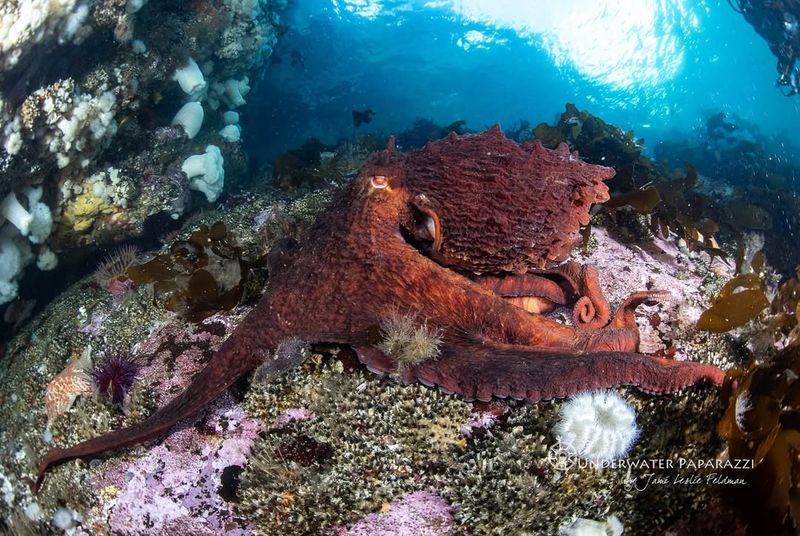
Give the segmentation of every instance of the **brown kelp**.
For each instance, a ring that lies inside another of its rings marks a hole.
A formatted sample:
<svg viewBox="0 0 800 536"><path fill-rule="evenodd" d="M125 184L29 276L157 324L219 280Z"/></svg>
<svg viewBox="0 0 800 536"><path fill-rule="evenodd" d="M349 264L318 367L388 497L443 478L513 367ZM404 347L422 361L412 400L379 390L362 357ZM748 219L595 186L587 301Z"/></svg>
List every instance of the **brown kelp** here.
<svg viewBox="0 0 800 536"><path fill-rule="evenodd" d="M800 316L800 270L797 276L787 280L779 287L772 300L768 299L766 283L763 276L764 258L760 251L755 255L752 263L754 272L738 275L726 283L714 299L710 308L703 312L697 324L699 330L721 333L744 325L768 310L763 320L763 328L771 332L773 341L780 346L795 345L800 343L800 325L797 320Z"/></svg>
<svg viewBox="0 0 800 536"><path fill-rule="evenodd" d="M726 283L712 302L712 306L703 312L697 324L699 330L721 333L742 326L754 318L770 305L765 293L764 283L758 275L753 273L738 275Z"/></svg>
<svg viewBox="0 0 800 536"><path fill-rule="evenodd" d="M168 251L145 263L130 267L126 275L137 284L153 283L155 297L163 299L165 307L193 321L199 321L217 311L230 309L239 302L248 273L248 265L242 258L241 251L233 237L222 222L216 222L210 226L203 224L185 240L177 240L172 243Z"/></svg>
<svg viewBox="0 0 800 536"><path fill-rule="evenodd" d="M728 445L721 459L730 463L726 469L726 476L731 484L723 487L723 491L735 505L748 525L748 534L795 534L800 520L800 380L800 346L794 344L779 352L773 359L758 365L753 363L745 369L736 369L729 371L721 391L721 399L726 409L717 429Z"/></svg>

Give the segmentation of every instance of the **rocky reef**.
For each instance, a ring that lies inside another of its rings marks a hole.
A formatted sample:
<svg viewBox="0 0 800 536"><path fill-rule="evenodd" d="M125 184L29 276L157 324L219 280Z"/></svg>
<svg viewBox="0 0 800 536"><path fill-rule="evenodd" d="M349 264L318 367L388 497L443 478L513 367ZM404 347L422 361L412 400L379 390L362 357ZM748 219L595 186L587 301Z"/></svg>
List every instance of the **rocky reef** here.
<svg viewBox="0 0 800 536"><path fill-rule="evenodd" d="M37 496L31 494L25 480L33 477L34 463L49 445L66 445L142 419L184 387L248 310L255 294L244 293L242 304L194 323L165 310L148 285L133 286L119 299L95 278L88 277L71 288L31 322L10 345L0 376L3 515L15 529L53 527L62 522L72 534L120 533L167 534L176 527L191 527L196 534L331 534L378 534L387 527L412 526L422 534L494 534L499 530L553 533L584 518L603 520L613 514L633 532L664 529L705 516L710 503L722 509L711 484L680 488L651 485L630 501L632 481L643 487L654 470L641 467L633 472L577 465L558 454L554 432L561 401L530 405L514 402L471 403L418 384L408 385L363 371L349 349L335 346L313 346L304 365L279 378L236 386L197 419L182 423L169 439L113 455L60 466ZM637 319L643 334L643 351L659 355L690 356L728 368L738 351L727 334L706 336L694 329L698 317L731 269L718 259L680 249L673 239L631 244L620 240L617 229L594 226L589 253L573 252L577 260L605 265L602 282L613 305L641 285L672 288L674 302L643 309ZM618 391L635 410L641 434L629 459L684 457L688 459L710 459L723 447L713 428L721 413L714 388L693 387L673 397L650 396L628 388ZM254 262L312 219L329 198L330 189L253 194L234 208L189 222L175 241L187 240L200 228L222 218L245 258ZM43 395L49 382L79 353L88 347L130 351L140 367L128 402L122 408L100 395L85 393L47 429ZM663 478L689 478L695 471L685 467L679 471L656 470Z"/></svg>
<svg viewBox="0 0 800 536"><path fill-rule="evenodd" d="M146 228L163 228L193 210L217 201L226 183L235 183L248 166L241 147L239 117L250 87L258 82L269 62L280 25L279 11L286 7L286 0L237 0L182 2L135 0L37 0L30 2L5 1L0 4L0 161L0 255L0 305L16 299L27 270L54 270L59 258L73 264L99 248L142 236Z"/></svg>
<svg viewBox="0 0 800 536"><path fill-rule="evenodd" d="M731 0L731 6L745 18L768 44L771 51L776 58L778 75L776 86L782 89L787 96L796 95L800 90L800 75L797 64L798 52L800 48L800 30L798 26L800 15L800 3L794 0L778 2L768 2L761 0Z"/></svg>
<svg viewBox="0 0 800 536"><path fill-rule="evenodd" d="M54 467L38 494L32 490L43 453L143 422L189 386L249 313L338 188L348 187L369 153L387 145L379 136L364 136L333 147L314 139L278 157L268 177L246 192L232 188L254 176L241 145L240 114L246 113L246 97L270 61L286 0L31 0L0 0L0 306L23 319L30 275L110 253L94 274L82 274L0 348L0 530L18 534L250 534L419 535L579 534L588 527L607 533L741 533L745 524L796 531L798 420L800 282L788 268L798 245L782 246L800 214L787 169L774 168L757 144L736 143L739 156L755 161L752 176L740 178L736 192L717 197L722 182L689 166L673 172L645 155L643 140L569 104L554 126L519 122L512 150L579 167L614 167L611 201L589 211L607 192L598 177L591 196L571 196L572 188L548 187L548 211L580 205L586 217L563 217L536 237L553 245L536 264L559 260L601 266L596 279L614 309L636 291L670 290L670 302L649 301L627 316L641 356L679 367L691 360L730 371L723 389L696 384L664 397L628 386L588 395L594 401L612 400L626 422L597 436L624 435L624 447L597 454L562 442L559 422L572 402L559 399L469 401L444 389L408 382L410 368L445 358L440 349L454 336L412 314L388 316L361 335L398 363L397 369L365 368L353 346L284 338L271 355L249 355L263 364L231 387L199 415L179 422L168 436L109 455L95 455ZM518 191L442 236L441 219L451 224L495 189L460 191L428 185L427 195L414 197L418 210L402 214L415 259L437 254L454 268L485 272L529 268L524 258L499 268L488 251L522 252L525 236L508 229L526 218L497 217L505 206L535 204ZM397 161L407 157L400 151L466 131L463 120L444 126L420 119L398 138ZM340 318L349 297L330 292L301 304L310 318ZM411 184L445 161L452 177L463 158L434 151L409 174ZM538 314L553 326L574 328L576 316L560 303ZM729 471L724 462L749 458L758 468L745 476ZM324 268L343 264L343 259L313 251L306 257ZM376 173L366 182L384 194L392 189L388 176ZM782 194L767 202L760 181L768 176ZM719 147L709 146L692 154L704 164ZM482 176L489 167L483 164L465 170L464 177ZM467 370L477 384L492 371ZM792 56L786 85L796 85ZM746 503L754 491L768 498ZM284 375L274 361L293 366ZM759 231L781 230L765 240ZM520 239L507 246L497 236ZM769 496L773 476L781 485ZM727 132L724 116L714 125Z"/></svg>

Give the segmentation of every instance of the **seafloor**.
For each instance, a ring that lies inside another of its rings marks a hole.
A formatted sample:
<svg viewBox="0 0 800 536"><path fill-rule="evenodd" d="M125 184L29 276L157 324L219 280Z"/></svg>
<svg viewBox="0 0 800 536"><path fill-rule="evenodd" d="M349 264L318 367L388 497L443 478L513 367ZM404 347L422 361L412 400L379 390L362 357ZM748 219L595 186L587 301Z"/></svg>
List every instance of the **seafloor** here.
<svg viewBox="0 0 800 536"><path fill-rule="evenodd" d="M598 265L601 285L614 308L635 290L667 289L673 301L636 309L643 353L744 369L721 389L701 384L658 397L629 387L615 389L635 411L640 433L623 466L602 469L562 455L553 432L565 401L472 403L434 389L368 373L349 348L292 341L305 362L279 377L257 374L238 382L202 413L149 444L62 464L49 470L37 495L32 492L39 460L50 447L64 447L144 420L188 385L259 299L268 275L268 254L301 235L341 185L353 177L370 152L387 147L381 136L363 135L371 110L352 110L354 130L335 146L313 139L265 164L244 152L250 93L267 71L285 27L286 0L0 0L0 339L0 530L14 534L214 535L218 534L437 535L619 534L621 524L628 534L740 534L748 504L779 528L795 528L800 476L800 352L785 353L786 341L800 342L800 282L793 278L798 258L800 214L796 168L772 152L776 145L721 112L708 118L702 143L684 139L659 145L672 166L689 161L713 176L671 171L643 154L643 141L570 104L555 126L521 121L505 133L517 143L535 138L551 149L564 141L586 161L615 167L617 175L609 184L616 197L592 216L591 235L572 255L580 263ZM745 501L731 507L710 464L734 455L759 458ZM397 137L399 150L418 148L453 131L466 135L464 120L443 127L420 118ZM712 331L697 331L698 320L713 302L719 313ZM213 270L194 270L200 257L213 260ZM797 89L797 71L778 82ZM568 310L550 313L568 323ZM303 63L299 53L280 60ZM757 359L748 365L747 344Z"/></svg>
<svg viewBox="0 0 800 536"><path fill-rule="evenodd" d="M10 342L0 376L3 511L19 530L39 530L40 523L50 524L56 511L70 515L69 534L247 534L403 534L549 534L576 518L603 520L614 514L633 534L658 532L706 518L720 506L703 469L569 467L554 458L552 450L560 400L532 405L508 400L474 404L419 384L407 385L363 371L347 348L315 347L305 365L271 382L243 384L157 443L84 461L69 462L51 470L40 493L33 497L28 486L35 474L37 460L50 445L66 445L139 421L182 389L247 312L250 304L215 314L197 323L188 322L158 306L148 285L139 287L116 300L89 276L67 289ZM642 350L652 354L675 345L678 359L687 357L728 368L739 353L731 336L696 332L697 317L733 269L723 261L677 248L675 241L622 239L614 232L596 224L587 253L575 252L577 260L601 266L601 282L613 307L637 288L668 288L674 295L672 302L639 309L637 318L643 335ZM629 459L713 460L724 448L714 429L722 410L716 388L697 386L670 395L652 396L627 387L618 390L635 409L641 433ZM45 444L44 391L69 358L88 349L130 353L142 366L124 413L101 396L85 394L50 427L51 444ZM203 214L184 225L185 233L204 223L225 222L244 250L255 252L268 248L275 234L267 231L273 213L297 222L310 221L330 195L330 187L289 196L269 191L250 194L233 208ZM410 532L376 532L382 523L406 523ZM368 513L407 512L393 521ZM650 483L652 474L669 479L670 485ZM697 474L703 482L688 483ZM688 482L673 486L676 477Z"/></svg>

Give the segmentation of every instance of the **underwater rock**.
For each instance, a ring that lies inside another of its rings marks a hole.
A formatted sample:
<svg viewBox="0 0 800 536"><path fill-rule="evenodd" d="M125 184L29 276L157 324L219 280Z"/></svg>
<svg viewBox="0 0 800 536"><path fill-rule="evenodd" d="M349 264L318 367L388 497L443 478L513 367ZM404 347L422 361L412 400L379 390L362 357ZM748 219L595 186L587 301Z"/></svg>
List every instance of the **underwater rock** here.
<svg viewBox="0 0 800 536"><path fill-rule="evenodd" d="M274 161L272 167L272 183L277 187L283 190L290 190L305 186L316 186L327 183L340 183L349 175L355 172L362 163L366 155L352 154L352 147L348 150L340 146L333 151L315 138L310 138L299 147L280 154Z"/></svg>
<svg viewBox="0 0 800 536"><path fill-rule="evenodd" d="M258 422L245 416L241 409L228 396L218 401L200 423L186 428L138 459L130 462L109 465L98 475L93 478L92 485L98 492L99 504L88 512L85 525L89 527L108 527L112 533L129 534L155 534L164 535L180 533L190 526L193 534L245 534L250 525L234 512L232 498L236 495L232 467L240 467L245 464L252 444L262 427ZM220 492L220 484L226 491Z"/></svg>
<svg viewBox="0 0 800 536"><path fill-rule="evenodd" d="M285 2L202 1L177 4L163 0L135 1L98 0L94 2L36 0L31 2L4 2L0 8L0 125L0 198L34 185L42 185L41 203L56 216L57 232L45 242L49 251L61 253L85 246L93 248L141 235L148 219L164 212L176 219L190 209L187 180L174 177L174 169L195 150L186 138L205 144L215 139L225 110L216 94L203 89L232 81L253 80L268 62L277 39L277 10L287 7ZM239 143L229 135L222 153L234 163L230 170L233 177L242 172ZM180 135L165 141L163 130L177 110ZM15 280L0 288L0 296L16 294Z"/></svg>
<svg viewBox="0 0 800 536"><path fill-rule="evenodd" d="M753 2L736 0L733 4L734 9L746 19L768 44L771 51L778 60L776 68L779 75L775 86L786 89L783 94L790 96L800 92L800 75L796 66L800 44L800 34L798 27L800 13L795 2Z"/></svg>
<svg viewBox="0 0 800 536"><path fill-rule="evenodd" d="M386 503L381 512L370 514L347 529L336 532L342 536L387 536L403 534L413 534L419 536L442 536L453 534L452 530L454 525L451 512L453 508L443 498L428 492L414 492L395 499L390 503Z"/></svg>

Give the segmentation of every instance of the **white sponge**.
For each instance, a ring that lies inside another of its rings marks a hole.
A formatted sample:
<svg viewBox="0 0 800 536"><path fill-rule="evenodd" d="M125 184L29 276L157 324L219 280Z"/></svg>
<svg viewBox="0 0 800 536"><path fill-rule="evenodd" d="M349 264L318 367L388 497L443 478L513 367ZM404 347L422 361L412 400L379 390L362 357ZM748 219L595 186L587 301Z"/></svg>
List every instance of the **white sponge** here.
<svg viewBox="0 0 800 536"><path fill-rule="evenodd" d="M218 147L214 145L208 145L204 154L190 156L182 164L181 169L190 179L190 188L201 192L205 194L208 201L213 203L218 198L224 187L224 161L221 153Z"/></svg>

